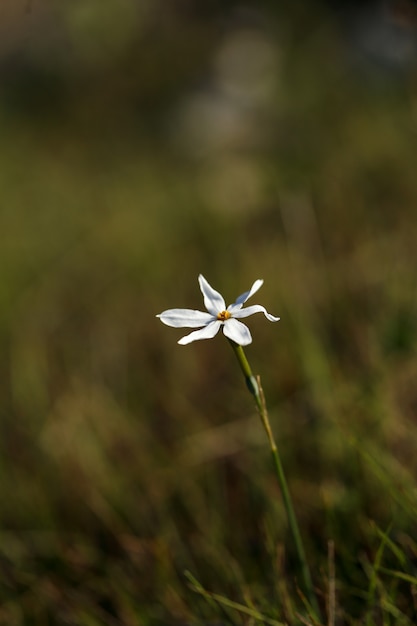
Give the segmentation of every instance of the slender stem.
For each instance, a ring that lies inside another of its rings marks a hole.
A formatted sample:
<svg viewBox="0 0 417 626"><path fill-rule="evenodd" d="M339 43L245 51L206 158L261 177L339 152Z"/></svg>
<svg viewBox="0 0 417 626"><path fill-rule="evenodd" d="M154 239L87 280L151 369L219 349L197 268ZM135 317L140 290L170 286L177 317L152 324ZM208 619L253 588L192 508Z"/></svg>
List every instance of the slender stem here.
<svg viewBox="0 0 417 626"><path fill-rule="evenodd" d="M293 537L301 569L306 595L317 618L320 618L320 611L313 586L310 572L301 536L290 493L279 453L270 424L264 395L259 376L255 377L252 373L249 363L242 347L231 340L229 341L235 353L244 376L249 390L253 396L263 425L267 435L273 459L274 466L281 491L288 519L289 524Z"/></svg>

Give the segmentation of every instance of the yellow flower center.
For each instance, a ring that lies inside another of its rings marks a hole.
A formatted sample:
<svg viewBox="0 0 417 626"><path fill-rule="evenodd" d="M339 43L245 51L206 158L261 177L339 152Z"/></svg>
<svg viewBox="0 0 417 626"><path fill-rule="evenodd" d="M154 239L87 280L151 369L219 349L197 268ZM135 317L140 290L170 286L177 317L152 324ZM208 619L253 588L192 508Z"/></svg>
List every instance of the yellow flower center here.
<svg viewBox="0 0 417 626"><path fill-rule="evenodd" d="M232 318L230 312L226 311L226 310L219 313L218 312L217 318L219 321L223 321L223 322L230 318Z"/></svg>

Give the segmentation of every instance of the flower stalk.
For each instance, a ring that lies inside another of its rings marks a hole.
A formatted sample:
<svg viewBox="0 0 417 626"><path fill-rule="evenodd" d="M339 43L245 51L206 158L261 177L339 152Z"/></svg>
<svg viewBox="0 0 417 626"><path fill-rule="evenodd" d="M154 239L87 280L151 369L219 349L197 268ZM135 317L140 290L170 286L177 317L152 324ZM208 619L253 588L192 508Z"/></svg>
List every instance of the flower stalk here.
<svg viewBox="0 0 417 626"><path fill-rule="evenodd" d="M266 403L259 376L254 376L242 346L229 339L229 342L236 356L241 369L245 378L246 384L255 401L261 421L266 432L273 460L274 467L282 495L283 500L287 515L289 525L293 538L299 562L306 595L316 618L320 618L320 611L314 590L310 572L296 516L280 456L270 424L268 414Z"/></svg>
<svg viewBox="0 0 417 626"><path fill-rule="evenodd" d="M255 400L260 417L268 438L275 470L281 491L289 523L300 564L305 593L315 620L319 619L320 613L300 533L291 498L280 457L270 424L265 400L259 376L254 376L242 346L248 345L253 341L249 328L239 320L260 312L271 322L277 322L279 318L272 315L261 305L244 306L249 298L259 290L263 283L263 279L257 279L249 290L241 294L234 303L226 307L225 301L222 295L213 288L201 273L198 278L200 289L203 295L206 312L192 309L179 308L166 310L156 316L166 325L177 328L198 328L178 340L179 345L186 345L198 340L212 339L221 330L228 340L235 353L244 376L248 388Z"/></svg>

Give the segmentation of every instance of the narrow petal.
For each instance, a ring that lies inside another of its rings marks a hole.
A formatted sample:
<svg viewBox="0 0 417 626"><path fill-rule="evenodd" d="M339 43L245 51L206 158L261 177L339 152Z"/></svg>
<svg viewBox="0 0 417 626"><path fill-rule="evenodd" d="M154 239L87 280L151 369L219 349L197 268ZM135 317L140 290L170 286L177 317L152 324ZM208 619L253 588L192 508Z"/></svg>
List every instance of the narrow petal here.
<svg viewBox="0 0 417 626"><path fill-rule="evenodd" d="M229 306L227 310L231 310L240 309L245 302L255 293L258 291L263 284L264 281L261 279L257 279L253 284L250 290L242 294L236 299L235 303Z"/></svg>
<svg viewBox="0 0 417 626"><path fill-rule="evenodd" d="M167 310L156 316L160 318L162 322L168 326L175 327L183 327L196 328L207 325L213 320L213 316L208 313L189 309L170 309L172 310Z"/></svg>
<svg viewBox="0 0 417 626"><path fill-rule="evenodd" d="M213 289L204 277L200 273L199 280L200 288L204 297L204 303L208 312L215 316L220 312L225 310L226 306L223 298L220 293Z"/></svg>
<svg viewBox="0 0 417 626"><path fill-rule="evenodd" d="M242 308L233 312L233 317L239 319L247 317L258 312L263 312L266 318L270 321L275 322L281 319L272 315L268 313L264 307L260 305L253 305L248 307Z"/></svg>
<svg viewBox="0 0 417 626"><path fill-rule="evenodd" d="M187 335L181 338L178 343L182 345L185 345L197 340L210 339L216 335L222 323L222 322L215 320L200 330L194 331Z"/></svg>
<svg viewBox="0 0 417 626"><path fill-rule="evenodd" d="M250 344L252 341L251 333L246 325L233 318L229 318L224 324L223 331L225 335L239 345L244 346Z"/></svg>

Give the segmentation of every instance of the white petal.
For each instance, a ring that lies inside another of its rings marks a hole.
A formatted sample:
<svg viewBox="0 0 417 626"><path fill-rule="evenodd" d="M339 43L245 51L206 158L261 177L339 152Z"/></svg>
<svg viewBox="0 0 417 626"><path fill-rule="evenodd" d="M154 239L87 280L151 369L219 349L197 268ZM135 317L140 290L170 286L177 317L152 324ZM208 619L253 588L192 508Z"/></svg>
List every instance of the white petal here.
<svg viewBox="0 0 417 626"><path fill-rule="evenodd" d="M207 309L212 315L217 316L218 313L224 311L226 307L225 302L221 294L213 289L204 277L200 273L199 280L200 288L203 294L204 298L204 303Z"/></svg>
<svg viewBox="0 0 417 626"><path fill-rule="evenodd" d="M239 319L247 317L258 312L263 312L269 321L274 322L278 321L280 318L272 315L268 313L264 307L260 305L253 305L248 307L242 308L233 312L233 317Z"/></svg>
<svg viewBox="0 0 417 626"><path fill-rule="evenodd" d="M233 318L229 318L223 325L223 332L228 338L232 340L239 345L244 346L250 344L252 341L251 333L246 325Z"/></svg>
<svg viewBox="0 0 417 626"><path fill-rule="evenodd" d="M227 310L233 310L234 306L239 310L245 302L253 295L258 291L263 284L264 281L261 279L257 279L253 284L250 290L242 294L236 299L235 303L229 306Z"/></svg>
<svg viewBox="0 0 417 626"><path fill-rule="evenodd" d="M179 344L184 345L188 344L194 341L199 340L208 339L214 337L217 333L222 323L223 322L215 320L203 328L199 330L193 332L181 338L178 342Z"/></svg>
<svg viewBox="0 0 417 626"><path fill-rule="evenodd" d="M168 326L175 327L183 327L196 328L207 325L213 320L213 316L208 313L189 309L170 309L172 310L167 310L158 315L162 322Z"/></svg>

